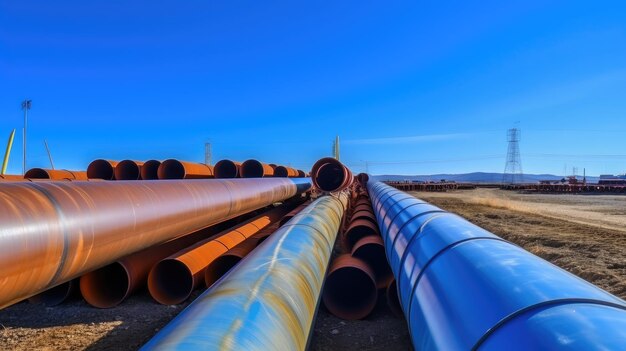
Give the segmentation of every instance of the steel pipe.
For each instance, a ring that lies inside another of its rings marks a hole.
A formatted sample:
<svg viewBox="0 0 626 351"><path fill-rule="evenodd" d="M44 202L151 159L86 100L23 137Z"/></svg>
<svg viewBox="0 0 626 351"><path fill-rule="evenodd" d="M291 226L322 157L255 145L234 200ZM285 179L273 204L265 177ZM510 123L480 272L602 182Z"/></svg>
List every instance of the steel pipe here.
<svg viewBox="0 0 626 351"><path fill-rule="evenodd" d="M142 180L154 180L158 179L158 170L161 164L161 161L155 160L148 160L150 161L146 161L140 169L140 175Z"/></svg>
<svg viewBox="0 0 626 351"><path fill-rule="evenodd" d="M144 286L151 268L162 259L202 240L206 239L235 224L241 217L237 217L228 221L215 225L143 250L122 258L115 262L94 271L82 275L79 280L80 290L86 302L95 307L102 308L109 308L117 306L138 289Z"/></svg>
<svg viewBox="0 0 626 351"><path fill-rule="evenodd" d="M366 219L356 219L350 223L343 236L343 241L344 247L347 251L351 251L355 244L361 239L368 236L379 236L379 230L377 225L370 220Z"/></svg>
<svg viewBox="0 0 626 351"><path fill-rule="evenodd" d="M298 178L299 177L301 178L306 177L306 173L302 170L297 170L298 174Z"/></svg>
<svg viewBox="0 0 626 351"><path fill-rule="evenodd" d="M382 289L387 287L390 281L394 279L390 268L386 258L384 246L382 238L377 235L373 236L367 236L358 240L353 247L351 253L352 257L357 258L368 264L374 274L377 288Z"/></svg>
<svg viewBox="0 0 626 351"><path fill-rule="evenodd" d="M137 180L141 179L141 169L144 163L139 161L128 160L124 160L119 162L116 166L114 171L114 175L116 180Z"/></svg>
<svg viewBox="0 0 626 351"><path fill-rule="evenodd" d="M217 162L214 167L214 173L216 178L237 178L241 177L241 164L242 163L224 159Z"/></svg>
<svg viewBox="0 0 626 351"><path fill-rule="evenodd" d="M280 226L284 225L296 215L304 209L311 203L309 202L305 202L294 209L282 217L280 221Z"/></svg>
<svg viewBox="0 0 626 351"><path fill-rule="evenodd" d="M317 199L285 225L279 229L220 280L198 298L145 345L142 350L202 349L207 350L305 350L310 334L325 274L347 200L345 193L335 197L327 196Z"/></svg>
<svg viewBox="0 0 626 351"><path fill-rule="evenodd" d="M389 308L394 315L398 317L404 318L398 295L396 280L392 279L389 283L386 288L386 292L385 292L387 304Z"/></svg>
<svg viewBox="0 0 626 351"><path fill-rule="evenodd" d="M0 308L11 304L115 261L124 256L211 225L292 197L309 189L311 180L276 178L259 180L245 179L153 182L149 181L115 182L3 182L0 186L0 242L0 265L3 269L0 281Z"/></svg>
<svg viewBox="0 0 626 351"><path fill-rule="evenodd" d="M96 179L113 180L115 179L114 170L118 163L117 161L106 160L102 159L98 159L93 161L88 165L87 172L87 177L90 179Z"/></svg>
<svg viewBox="0 0 626 351"><path fill-rule="evenodd" d="M341 191L341 190L345 189L352 184L353 178L351 171L339 161L330 157L319 159L315 164L314 164L310 173L314 186L322 191L331 192Z"/></svg>
<svg viewBox="0 0 626 351"><path fill-rule="evenodd" d="M283 206L276 208L217 235L217 237L202 241L181 251L174 253L170 256L158 262L151 270L148 277L148 288L151 295L156 301L162 304L172 305L184 302L199 285L201 281L204 281L205 271L211 263L225 253L256 233L276 222L293 207L290 203L289 207Z"/></svg>
<svg viewBox="0 0 626 351"><path fill-rule="evenodd" d="M241 165L240 169L241 173L240 172L241 177L246 178L251 178L270 177L274 176L274 169L268 164L266 164L254 159L245 160Z"/></svg>
<svg viewBox="0 0 626 351"><path fill-rule="evenodd" d="M368 188L385 244L387 256L397 281L401 306L407 319L414 348L422 350L478 350L581 349L621 349L626 343L626 302L463 219L379 182L368 182Z"/></svg>
<svg viewBox="0 0 626 351"><path fill-rule="evenodd" d="M4 174L6 175L0 175L0 181L23 181L27 180L21 175L8 175Z"/></svg>
<svg viewBox="0 0 626 351"><path fill-rule="evenodd" d="M82 171L57 170L38 168L32 168L25 173L24 178L29 179L39 179L62 180L87 180L87 172Z"/></svg>
<svg viewBox="0 0 626 351"><path fill-rule="evenodd" d="M274 171L274 176L277 177L298 177L299 175L298 171L295 169L289 167L283 166L277 166Z"/></svg>
<svg viewBox="0 0 626 351"><path fill-rule="evenodd" d="M253 236L245 240L218 257L209 264L204 271L204 282L207 288L210 287L223 276L232 268L237 264L247 255L258 246L257 243L262 238Z"/></svg>
<svg viewBox="0 0 626 351"><path fill-rule="evenodd" d="M325 306L332 314L340 318L348 320L356 320L365 318L372 312L376 305L378 296L375 275L369 265L363 261L348 254L338 256L333 262L326 279L324 290L322 297Z"/></svg>
<svg viewBox="0 0 626 351"><path fill-rule="evenodd" d="M171 159L169 159L162 162L158 169L157 173L159 179L198 179L213 178L214 174L213 171L213 167L200 163L195 163Z"/></svg>

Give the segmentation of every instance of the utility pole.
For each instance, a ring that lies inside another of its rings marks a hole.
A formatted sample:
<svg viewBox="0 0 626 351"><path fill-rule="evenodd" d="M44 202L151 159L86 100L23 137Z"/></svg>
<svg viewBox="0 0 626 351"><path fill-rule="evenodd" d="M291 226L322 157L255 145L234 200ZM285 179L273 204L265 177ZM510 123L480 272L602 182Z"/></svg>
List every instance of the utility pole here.
<svg viewBox="0 0 626 351"><path fill-rule="evenodd" d="M23 174L25 174L26 170L26 159L27 133L27 126L28 112L31 108L32 100L27 99L22 102L22 108L24 112L24 119L23 140Z"/></svg>
<svg viewBox="0 0 626 351"><path fill-rule="evenodd" d="M205 164L210 166L212 162L212 152L211 147L212 147L210 142L205 142Z"/></svg>
<svg viewBox="0 0 626 351"><path fill-rule="evenodd" d="M50 150L49 149L48 145L47 140L44 140L45 147L49 158L52 170L56 169L54 167L53 161Z"/></svg>

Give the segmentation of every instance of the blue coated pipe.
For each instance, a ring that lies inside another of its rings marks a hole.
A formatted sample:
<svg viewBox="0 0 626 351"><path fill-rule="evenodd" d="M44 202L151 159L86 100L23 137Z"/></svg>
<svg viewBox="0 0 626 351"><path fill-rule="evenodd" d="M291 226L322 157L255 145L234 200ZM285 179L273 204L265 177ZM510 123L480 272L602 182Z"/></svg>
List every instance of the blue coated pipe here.
<svg viewBox="0 0 626 351"><path fill-rule="evenodd" d="M292 218L198 298L145 345L141 350L304 350L307 345L328 265L347 202L347 194L343 193L334 196L325 196L316 200Z"/></svg>
<svg viewBox="0 0 626 351"><path fill-rule="evenodd" d="M409 326L412 342L416 350L622 350L626 348L626 302L590 283L457 216L380 182L369 182L368 188L385 246L387 257L397 282L401 305Z"/></svg>

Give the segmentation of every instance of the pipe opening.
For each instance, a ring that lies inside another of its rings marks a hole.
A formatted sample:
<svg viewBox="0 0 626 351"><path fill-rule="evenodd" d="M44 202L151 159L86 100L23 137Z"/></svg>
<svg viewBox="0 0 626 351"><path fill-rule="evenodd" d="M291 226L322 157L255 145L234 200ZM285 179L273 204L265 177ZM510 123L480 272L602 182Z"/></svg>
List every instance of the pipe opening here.
<svg viewBox="0 0 626 351"><path fill-rule="evenodd" d="M319 168L316 175L316 182L319 188L324 191L334 191L340 188L343 183L344 183L345 179L344 167L340 164L336 163L327 163Z"/></svg>
<svg viewBox="0 0 626 351"><path fill-rule="evenodd" d="M306 173L305 172L301 170L297 170L298 174L299 179L300 178L302 178L306 177Z"/></svg>
<svg viewBox="0 0 626 351"><path fill-rule="evenodd" d="M282 166L277 166L274 171L274 176L277 177L288 177L289 175L288 169L286 167Z"/></svg>
<svg viewBox="0 0 626 351"><path fill-rule="evenodd" d="M138 180L140 177L140 166L135 162L131 160L124 160L119 163L115 168L114 172L116 180Z"/></svg>
<svg viewBox="0 0 626 351"><path fill-rule="evenodd" d="M234 255L222 255L216 259L206 268L205 273L205 283L207 288L210 287L218 280L223 276L232 268L238 263L240 262L242 258Z"/></svg>
<svg viewBox="0 0 626 351"><path fill-rule="evenodd" d="M80 279L80 290L85 300L92 306L100 308L110 308L115 306L122 302L127 297L129 288L129 279L128 274L124 267L117 262L83 275Z"/></svg>
<svg viewBox="0 0 626 351"><path fill-rule="evenodd" d="M160 167L158 169L157 174L159 179L184 179L186 173L184 165L177 160L171 159L165 161L161 163Z"/></svg>
<svg viewBox="0 0 626 351"><path fill-rule="evenodd" d="M193 291L194 286L193 279L193 275L185 264L177 260L171 259L167 259L159 262L149 274L148 283L149 292L154 299L158 302L165 305L172 305L184 302L190 295Z"/></svg>
<svg viewBox="0 0 626 351"><path fill-rule="evenodd" d="M360 259L367 263L374 273L376 279L377 287L380 289L385 288L393 278L393 274L387 260L384 247L382 240L379 236L374 236L370 238L367 237L358 241L355 245L351 255L354 257Z"/></svg>
<svg viewBox="0 0 626 351"><path fill-rule="evenodd" d="M262 163L256 160L246 160L241 166L241 178L259 178L264 176L264 169Z"/></svg>
<svg viewBox="0 0 626 351"><path fill-rule="evenodd" d="M114 167L108 160L99 159L91 162L87 169L87 177L90 179L97 179L114 180Z"/></svg>
<svg viewBox="0 0 626 351"><path fill-rule="evenodd" d="M141 179L146 180L153 180L158 179L158 171L159 167L161 164L161 162L157 160L150 160L146 162L145 162L141 168L140 175L141 173Z"/></svg>
<svg viewBox="0 0 626 351"><path fill-rule="evenodd" d="M355 267L343 267L334 271L327 277L323 296L323 300L325 305L331 313L340 318L348 320L361 319L369 315L376 305L377 299L377 291L375 283L367 273L360 269Z"/></svg>
<svg viewBox="0 0 626 351"><path fill-rule="evenodd" d="M62 303L66 300L72 295L72 291L75 283L73 281L69 281L54 287L34 296L30 297L28 301L33 304L41 304L45 306L56 306Z"/></svg>
<svg viewBox="0 0 626 351"><path fill-rule="evenodd" d="M49 179L51 178L49 173L45 170L40 168L34 168L29 170L24 174L24 178L31 179Z"/></svg>
<svg viewBox="0 0 626 351"><path fill-rule="evenodd" d="M350 250L354 247L357 242L363 238L370 236L378 235L377 231L371 227L363 225L356 225L358 226L350 227L346 232L344 236L345 238L346 248Z"/></svg>
<svg viewBox="0 0 626 351"><path fill-rule="evenodd" d="M221 179L230 178L236 178L238 175L238 166L233 161L227 160L221 160L215 164L214 168L214 172L215 178L223 178Z"/></svg>

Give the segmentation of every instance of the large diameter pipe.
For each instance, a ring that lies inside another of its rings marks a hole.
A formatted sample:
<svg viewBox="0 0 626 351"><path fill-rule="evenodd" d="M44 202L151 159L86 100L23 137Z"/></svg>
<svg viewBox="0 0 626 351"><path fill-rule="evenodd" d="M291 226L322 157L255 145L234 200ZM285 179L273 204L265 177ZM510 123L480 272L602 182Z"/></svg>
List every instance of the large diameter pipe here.
<svg viewBox="0 0 626 351"><path fill-rule="evenodd" d="M241 164L241 177L246 178L253 178L270 177L274 176L274 169L268 164L266 164L254 159L249 159L251 160L247 160Z"/></svg>
<svg viewBox="0 0 626 351"><path fill-rule="evenodd" d="M23 179L25 178L21 175L8 175L4 174L6 175L0 175L0 181L28 181L28 179Z"/></svg>
<svg viewBox="0 0 626 351"><path fill-rule="evenodd" d="M376 281L374 272L367 263L348 254L344 254L337 257L331 265L326 281L322 297L325 306L333 315L346 320L356 320L365 318L372 312L376 305L378 296Z"/></svg>
<svg viewBox="0 0 626 351"><path fill-rule="evenodd" d="M334 192L344 190L353 183L353 177L351 171L339 161L334 158L328 157L319 160L314 164L310 173L312 178L313 184L316 188L326 192Z"/></svg>
<svg viewBox="0 0 626 351"><path fill-rule="evenodd" d="M117 161L107 160L102 159L98 159L93 161L88 165L87 172L87 177L90 179L95 179L114 180L115 178L114 170L118 163Z"/></svg>
<svg viewBox="0 0 626 351"><path fill-rule="evenodd" d="M86 302L95 307L102 308L109 308L117 306L138 289L144 286L151 268L160 260L178 251L209 237L234 224L240 217L230 220L163 243L126 256L115 262L94 271L85 274L80 277L80 290Z"/></svg>
<svg viewBox="0 0 626 351"><path fill-rule="evenodd" d="M51 288L43 292L33 296L28 299L29 302L33 304L40 304L46 306L56 306L68 300L73 296L78 294L78 280L74 279Z"/></svg>
<svg viewBox="0 0 626 351"><path fill-rule="evenodd" d="M229 178L237 178L241 177L240 173L241 163L225 159L217 162L214 167L214 173L216 178L220 178L224 179Z"/></svg>
<svg viewBox="0 0 626 351"><path fill-rule="evenodd" d="M24 178L31 179L39 179L62 180L88 180L87 173L83 171L55 170L51 169L36 168L32 168L25 173Z"/></svg>
<svg viewBox="0 0 626 351"><path fill-rule="evenodd" d="M202 349L207 350L305 350L311 330L328 264L347 201L345 193L337 197L325 196L316 200L284 226L279 229L220 280L198 298L145 345L142 350Z"/></svg>
<svg viewBox="0 0 626 351"><path fill-rule="evenodd" d="M277 221L292 208L292 203L287 206L282 206L262 214L217 235L217 237L202 241L179 252L177 252L155 264L148 276L148 288L151 295L156 301L162 304L172 305L184 302L205 278L205 270L213 261L248 238Z"/></svg>
<svg viewBox="0 0 626 351"><path fill-rule="evenodd" d="M123 160L118 163L115 168L114 173L116 180L139 180L141 177L141 169L144 163L139 161L127 160Z"/></svg>
<svg viewBox="0 0 626 351"><path fill-rule="evenodd" d="M357 258L367 263L373 272L376 281L376 285L379 290L387 287L390 281L394 279L386 258L384 246L382 238L377 235L375 236L367 236L357 241L353 248L351 253L352 257Z"/></svg>
<svg viewBox="0 0 626 351"><path fill-rule="evenodd" d="M198 179L213 178L214 174L213 171L213 167L205 164L181 161L173 159L169 159L162 162L158 169L158 179Z"/></svg>
<svg viewBox="0 0 626 351"><path fill-rule="evenodd" d="M311 180L276 178L259 180L248 179L151 182L145 181L123 182L3 182L0 187L0 239L2 276L0 280L0 308L4 307L115 261L126 255L286 199L309 189Z"/></svg>
<svg viewBox="0 0 626 351"><path fill-rule="evenodd" d="M605 350L622 349L626 342L626 302L463 219L379 182L368 182L368 188L386 246L386 253L397 281L401 306L407 319L414 348L421 350L462 350L599 349Z"/></svg>
<svg viewBox="0 0 626 351"><path fill-rule="evenodd" d="M206 287L210 287L233 267L241 261L246 256L256 248L260 237L252 236L236 246L230 249L218 257L209 264L204 271L204 282Z"/></svg>
<svg viewBox="0 0 626 351"><path fill-rule="evenodd" d="M161 161L155 160L148 160L150 161L146 161L140 169L140 175L142 180L154 180L158 179L158 170L161 164Z"/></svg>

